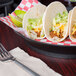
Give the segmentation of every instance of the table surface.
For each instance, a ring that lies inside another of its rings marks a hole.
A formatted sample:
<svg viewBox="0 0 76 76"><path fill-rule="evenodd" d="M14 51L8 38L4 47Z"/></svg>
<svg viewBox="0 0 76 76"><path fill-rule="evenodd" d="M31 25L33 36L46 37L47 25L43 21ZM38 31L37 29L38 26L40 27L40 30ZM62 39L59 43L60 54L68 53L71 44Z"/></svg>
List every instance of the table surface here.
<svg viewBox="0 0 76 76"><path fill-rule="evenodd" d="M76 76L76 59L63 59L55 58L43 55L38 53L33 50L32 50L29 48L28 47L24 39L25 38L23 38L14 32L14 30L13 30L9 27L5 25L5 24L0 21L0 41L5 47L8 51L17 47L19 47L26 51L26 52L32 56L39 58L45 62L48 66L57 72L64 76Z"/></svg>

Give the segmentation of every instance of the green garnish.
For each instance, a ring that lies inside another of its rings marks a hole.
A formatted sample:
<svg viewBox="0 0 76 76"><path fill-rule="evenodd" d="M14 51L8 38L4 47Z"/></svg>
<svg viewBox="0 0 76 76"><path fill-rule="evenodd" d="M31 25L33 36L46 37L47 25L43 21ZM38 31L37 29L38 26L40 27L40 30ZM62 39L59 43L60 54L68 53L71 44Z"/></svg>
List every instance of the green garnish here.
<svg viewBox="0 0 76 76"><path fill-rule="evenodd" d="M17 16L23 20L23 18L26 12L21 10L15 10L14 12L16 15Z"/></svg>
<svg viewBox="0 0 76 76"><path fill-rule="evenodd" d="M28 19L28 21L29 25L38 26L42 24L42 18L32 18Z"/></svg>
<svg viewBox="0 0 76 76"><path fill-rule="evenodd" d="M31 26L27 26L27 30L32 30L34 28Z"/></svg>
<svg viewBox="0 0 76 76"><path fill-rule="evenodd" d="M61 15L59 12L53 20L53 25L59 24L62 23L67 23L68 17L68 12L66 12L64 11Z"/></svg>

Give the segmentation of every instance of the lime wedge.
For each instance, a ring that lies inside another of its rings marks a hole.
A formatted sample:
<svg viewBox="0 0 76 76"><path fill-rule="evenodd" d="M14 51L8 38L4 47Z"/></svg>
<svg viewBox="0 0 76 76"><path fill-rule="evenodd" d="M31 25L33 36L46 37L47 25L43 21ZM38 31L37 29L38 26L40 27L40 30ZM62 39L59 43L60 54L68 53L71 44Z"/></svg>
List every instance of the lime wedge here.
<svg viewBox="0 0 76 76"><path fill-rule="evenodd" d="M20 19L20 18L16 16L17 17L13 17L10 13L9 15L11 20L17 27L22 27L22 19Z"/></svg>
<svg viewBox="0 0 76 76"><path fill-rule="evenodd" d="M19 17L20 17L22 20L26 12L21 10L15 10L14 13Z"/></svg>

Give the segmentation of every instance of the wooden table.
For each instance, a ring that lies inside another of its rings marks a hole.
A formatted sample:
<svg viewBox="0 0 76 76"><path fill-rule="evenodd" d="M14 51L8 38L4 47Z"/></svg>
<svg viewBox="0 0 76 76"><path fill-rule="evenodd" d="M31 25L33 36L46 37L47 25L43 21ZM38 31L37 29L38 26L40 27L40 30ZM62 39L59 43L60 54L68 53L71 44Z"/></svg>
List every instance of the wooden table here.
<svg viewBox="0 0 76 76"><path fill-rule="evenodd" d="M26 51L27 52L32 56L39 58L45 62L48 66L57 72L63 75L64 76L76 76L76 59L60 59L46 56L38 53L33 50L32 50L29 48L28 47L24 39L25 38L23 38L14 32L14 30L13 30L9 27L4 24L5 23L0 22L0 41L5 47L8 51L17 47L19 47ZM50 76L52 76L51 74Z"/></svg>

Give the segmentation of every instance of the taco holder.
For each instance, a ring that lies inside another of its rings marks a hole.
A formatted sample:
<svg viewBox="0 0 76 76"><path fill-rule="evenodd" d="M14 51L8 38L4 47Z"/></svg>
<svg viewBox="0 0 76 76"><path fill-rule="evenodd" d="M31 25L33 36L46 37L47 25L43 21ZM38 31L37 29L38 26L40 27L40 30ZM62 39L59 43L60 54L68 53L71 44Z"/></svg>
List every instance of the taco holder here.
<svg viewBox="0 0 76 76"><path fill-rule="evenodd" d="M72 42L68 37L65 41L61 42L57 43L58 42L52 42L45 38L46 39L39 39L33 40L26 37L25 37L21 34L16 31L15 32L24 38L27 43L28 46L32 49L37 52L45 55L50 56L61 58L76 58L76 50L75 52L76 48L76 42ZM26 0L22 0L22 1L18 7L15 9L25 10L26 11L30 8L34 6L34 5L40 3L36 0L32 1L33 0L28 1ZM4 22L8 25L14 29L15 28L16 28L11 21L9 17L9 16L5 17L0 18L0 20ZM28 2L30 5L31 6L28 6ZM13 13L12 13L13 15L15 14Z"/></svg>

